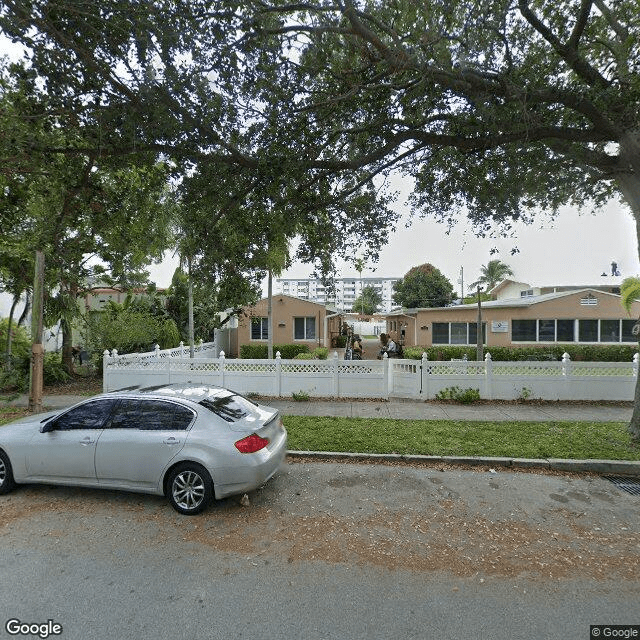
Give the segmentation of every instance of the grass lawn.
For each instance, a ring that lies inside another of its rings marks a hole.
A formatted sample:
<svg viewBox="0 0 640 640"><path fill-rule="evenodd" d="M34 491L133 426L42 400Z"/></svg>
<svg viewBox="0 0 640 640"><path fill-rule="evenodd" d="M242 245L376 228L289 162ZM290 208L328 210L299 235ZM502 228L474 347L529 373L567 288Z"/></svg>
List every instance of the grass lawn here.
<svg viewBox="0 0 640 640"><path fill-rule="evenodd" d="M481 456L532 458L597 459L640 460L640 447L632 444L624 423L568 422L481 422L402 420L328 417L323 418L311 417L283 416L288 432L290 450L305 450L343 452Z"/></svg>
<svg viewBox="0 0 640 640"><path fill-rule="evenodd" d="M284 416L283 420L289 433L289 449L337 452L416 454L427 455L450 455L537 458L640 460L640 447L631 442L625 423L579 422L486 422L440 421ZM0 407L0 425L28 414L24 408Z"/></svg>

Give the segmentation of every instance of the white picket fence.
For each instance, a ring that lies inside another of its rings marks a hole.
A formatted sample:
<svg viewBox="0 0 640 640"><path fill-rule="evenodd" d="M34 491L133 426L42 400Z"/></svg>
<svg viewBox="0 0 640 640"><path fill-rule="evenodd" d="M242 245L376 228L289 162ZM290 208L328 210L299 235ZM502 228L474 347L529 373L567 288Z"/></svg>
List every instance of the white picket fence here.
<svg viewBox="0 0 640 640"><path fill-rule="evenodd" d="M509 400L521 398L552 400L602 400L616 401L633 400L639 360L637 353L631 363L573 362L566 353L561 362L522 361L518 362L493 362L488 352L483 362L471 361L429 361L425 354L421 360L392 359L352 361L339 359L336 352L327 360L284 360L278 352L274 360L227 359L222 351L217 356L215 343L197 345L194 358L189 358L189 348L184 346L162 352L159 348L150 353L122 355L105 351L103 361L103 389L109 391L135 386L141 387L188 382L227 387L241 393L255 393L271 396L289 396L302 391L311 397L390 398L434 399L441 390L453 387L478 389L482 399Z"/></svg>

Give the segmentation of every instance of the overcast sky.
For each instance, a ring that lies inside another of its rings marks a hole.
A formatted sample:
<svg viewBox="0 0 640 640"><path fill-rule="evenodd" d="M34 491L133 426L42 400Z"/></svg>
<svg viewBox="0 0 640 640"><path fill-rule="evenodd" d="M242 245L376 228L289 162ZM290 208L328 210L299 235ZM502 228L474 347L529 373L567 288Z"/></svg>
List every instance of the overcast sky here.
<svg viewBox="0 0 640 640"><path fill-rule="evenodd" d="M627 206L613 202L596 214L584 213L580 216L575 209L564 208L552 222L542 213L532 225L516 227L516 236L508 238L477 238L463 220L448 235L446 226L430 220L416 221L407 229L402 222L389 233L389 242L382 252L378 265L368 264L362 276L402 277L411 267L428 262L440 269L460 294L459 275L462 266L466 291L467 285L478 278L480 266L497 257L512 267L516 279L534 285L582 285L597 284L605 280L601 273L611 274L611 262L616 261L622 276L640 275L640 266L634 221ZM160 287L168 286L176 263L168 259L164 264L151 268L152 279ZM310 265L296 264L283 274L282 278L306 278L311 276ZM341 265L340 277L358 276L352 264ZM398 203L399 211L408 210L402 203ZM499 252L492 256L490 252L495 247ZM512 255L513 248L520 250Z"/></svg>

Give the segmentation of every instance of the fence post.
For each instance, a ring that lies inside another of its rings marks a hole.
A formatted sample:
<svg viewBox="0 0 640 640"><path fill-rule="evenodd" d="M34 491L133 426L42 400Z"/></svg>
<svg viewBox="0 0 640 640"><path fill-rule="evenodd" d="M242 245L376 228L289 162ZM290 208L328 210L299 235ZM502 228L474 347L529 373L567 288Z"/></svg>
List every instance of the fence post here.
<svg viewBox="0 0 640 640"><path fill-rule="evenodd" d="M108 350L103 351L103 391L110 391L108 371L108 362L110 358L110 354Z"/></svg>
<svg viewBox="0 0 640 640"><path fill-rule="evenodd" d="M573 400L573 395L571 392L571 359L569 354L565 352L562 357L562 370L564 393L565 399L569 400Z"/></svg>
<svg viewBox="0 0 640 640"><path fill-rule="evenodd" d="M332 365L333 369L332 374L332 395L336 398L340 397L339 373L338 362L338 354L335 350L332 357Z"/></svg>
<svg viewBox="0 0 640 640"><path fill-rule="evenodd" d="M185 358L185 350L184 343L182 340L179 345L180 351L180 358L183 359Z"/></svg>
<svg viewBox="0 0 640 640"><path fill-rule="evenodd" d="M387 353L385 352L382 357L383 363L383 368L385 384L385 398L388 399L390 394L391 389L393 389L393 382L391 378L393 374L393 368L391 367L389 358Z"/></svg>
<svg viewBox="0 0 640 640"><path fill-rule="evenodd" d="M493 367L492 358L490 352L487 352L485 356L485 398L491 400L493 399Z"/></svg>
<svg viewBox="0 0 640 640"><path fill-rule="evenodd" d="M428 354L425 352L423 352L421 360L421 372L420 391L423 395L425 399L430 399L429 379L428 370Z"/></svg>
<svg viewBox="0 0 640 640"><path fill-rule="evenodd" d="M282 393L282 371L281 354L278 350L275 357L275 374L276 378L275 380L276 392L276 396L281 397Z"/></svg>
<svg viewBox="0 0 640 640"><path fill-rule="evenodd" d="M225 375L225 355L224 351L221 351L219 357L219 362L220 386L224 387Z"/></svg>
<svg viewBox="0 0 640 640"><path fill-rule="evenodd" d="M636 352L634 355L633 360L633 375L636 379L637 378L640 361L640 353Z"/></svg>

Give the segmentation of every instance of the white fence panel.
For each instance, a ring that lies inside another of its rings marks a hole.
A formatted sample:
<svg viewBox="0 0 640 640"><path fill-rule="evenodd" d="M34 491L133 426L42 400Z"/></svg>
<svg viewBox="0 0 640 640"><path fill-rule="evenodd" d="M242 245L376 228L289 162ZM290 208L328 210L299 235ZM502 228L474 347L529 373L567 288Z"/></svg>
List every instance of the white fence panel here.
<svg viewBox="0 0 640 640"><path fill-rule="evenodd" d="M104 391L110 391L132 386L153 386L162 384L191 382L227 387L242 393L257 393L262 395L287 396L302 392L314 397L349 397L372 398L404 397L428 400L436 397L440 391L453 387L478 389L482 399L607 400L616 401L633 400L638 369L638 353L632 363L571 362L566 354L562 362L523 361L519 362L493 362L488 353L484 362L466 361L428 361L425 356L419 361L406 359L358 360L340 360L335 352L328 360L282 360L279 355L273 360L227 360L222 351L217 359L213 345L199 345L198 357L189 359L187 348L183 345L177 349L143 354L118 355L116 351L104 354Z"/></svg>

